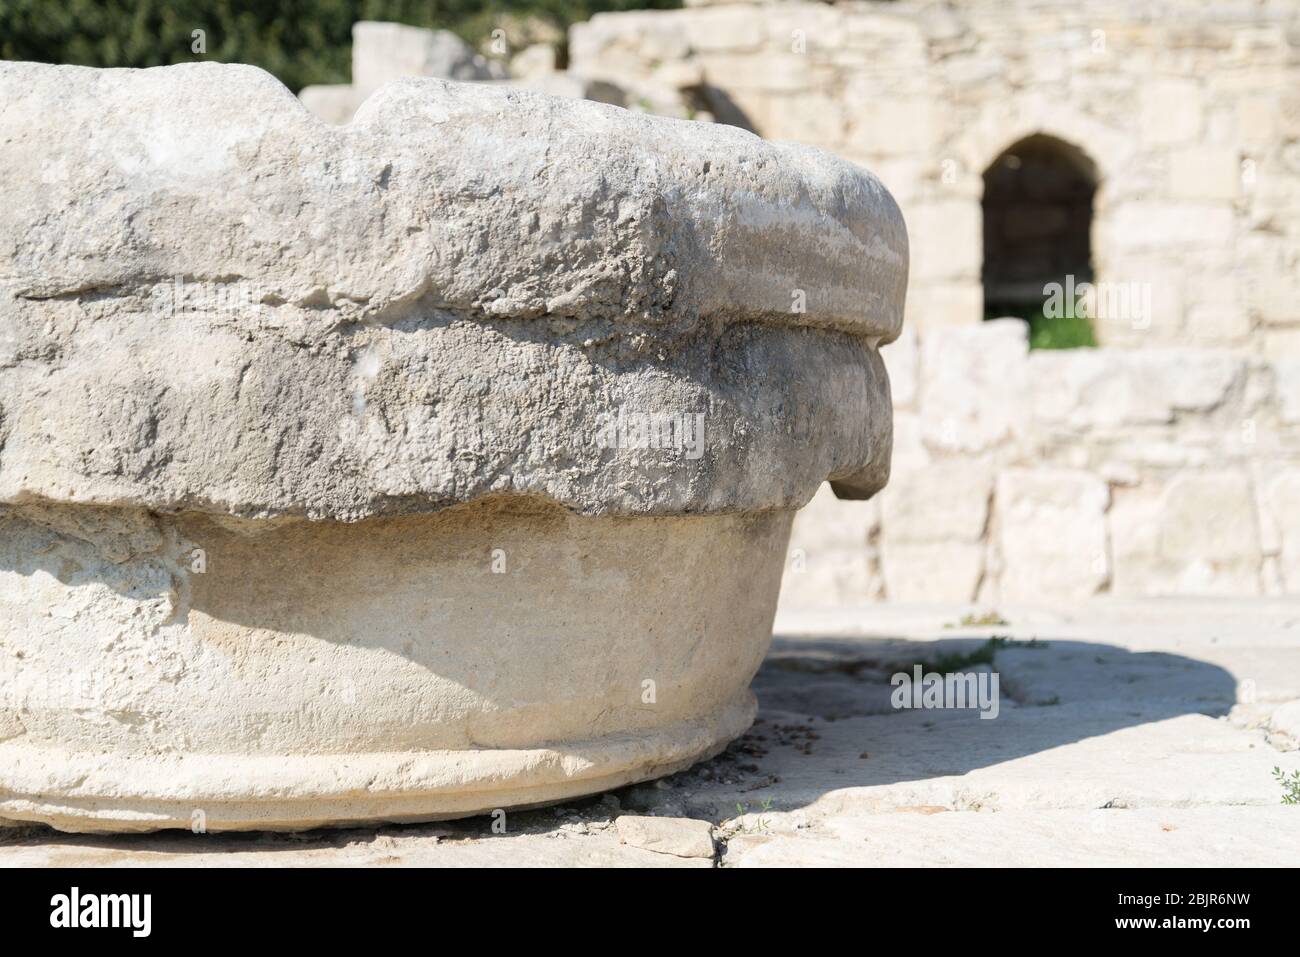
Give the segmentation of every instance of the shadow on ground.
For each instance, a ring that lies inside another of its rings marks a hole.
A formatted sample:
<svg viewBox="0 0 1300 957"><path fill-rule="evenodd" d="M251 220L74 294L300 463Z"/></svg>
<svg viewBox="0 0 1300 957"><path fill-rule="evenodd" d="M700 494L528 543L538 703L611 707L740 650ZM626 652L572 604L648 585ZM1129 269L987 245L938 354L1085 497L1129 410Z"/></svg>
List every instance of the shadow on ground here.
<svg viewBox="0 0 1300 957"><path fill-rule="evenodd" d="M816 802L832 792L875 789L954 778L1116 732L1187 715L1226 716L1237 698L1237 679L1218 666L1168 653L1143 653L1094 642L960 637L937 641L777 636L753 686L761 704L757 724L717 757L671 777L552 807L508 814L510 834L548 834L559 828L601 827L622 811L676 814L719 820L756 807L790 810ZM38 844L69 849L115 848L145 855L225 852L328 851L363 845L379 851L393 838L467 841L493 837L491 817L460 821L295 833L195 835L184 832L129 836L67 835L35 827L0 834L0 844ZM1001 694L997 719L981 719L978 710L898 710L891 705L891 677L918 664L927 672L997 672ZM1069 751L1062 751L1057 765L1071 771Z"/></svg>
<svg viewBox="0 0 1300 957"><path fill-rule="evenodd" d="M761 705L757 724L717 758L654 785L624 789L622 803L637 809L716 817L764 806L787 811L814 804L834 792L857 792L862 807L883 809L963 791L960 780L978 780L970 792L986 795L986 808L998 808L998 784L1017 775L1002 773L1006 765L1029 758L1027 776L1048 779L1042 801L1069 803L1071 794L1086 806L1092 783L1101 791L1115 778L1142 779L1141 746L1171 753L1179 734L1168 721L1195 715L1217 718L1228 714L1237 700L1237 680L1229 671L1203 661L1163 652L1138 652L1097 642L986 637L917 641L893 639L778 637L753 683ZM927 672L995 671L999 678L1000 701L997 718L981 719L979 710L897 710L891 702L891 677L918 664ZM1134 762L1120 774L1106 771L1107 735L1160 725L1159 732L1140 731L1141 747L1115 746L1113 762ZM1220 722L1196 722L1194 735L1214 732ZM970 807L978 808L980 797L964 797Z"/></svg>

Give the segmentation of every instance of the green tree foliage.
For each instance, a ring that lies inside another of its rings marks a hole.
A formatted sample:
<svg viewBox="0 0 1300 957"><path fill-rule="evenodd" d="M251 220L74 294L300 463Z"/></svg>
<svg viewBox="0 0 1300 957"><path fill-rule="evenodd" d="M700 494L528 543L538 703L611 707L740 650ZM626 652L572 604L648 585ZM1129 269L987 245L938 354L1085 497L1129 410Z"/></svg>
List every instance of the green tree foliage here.
<svg viewBox="0 0 1300 957"><path fill-rule="evenodd" d="M144 67L199 60L252 63L266 69L295 91L308 84L349 82L351 27L356 20L376 20L451 29L476 46L487 37L502 15L537 16L564 28L599 11L680 7L680 0L353 0L51 0L0 0L0 58L104 67ZM194 30L205 31L206 53L193 53Z"/></svg>

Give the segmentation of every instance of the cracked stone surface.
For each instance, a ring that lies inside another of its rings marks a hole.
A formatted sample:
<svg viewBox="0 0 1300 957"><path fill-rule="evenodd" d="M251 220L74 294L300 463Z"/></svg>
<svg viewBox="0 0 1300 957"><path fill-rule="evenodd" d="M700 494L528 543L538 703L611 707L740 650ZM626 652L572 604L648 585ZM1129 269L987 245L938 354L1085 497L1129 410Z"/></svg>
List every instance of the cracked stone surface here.
<svg viewBox="0 0 1300 957"><path fill-rule="evenodd" d="M702 858L711 859L716 855L712 835L712 826L706 821L648 815L622 815L614 822L622 843L661 853L687 858Z"/></svg>
<svg viewBox="0 0 1300 957"><path fill-rule="evenodd" d="M1272 769L1300 770L1295 715L1300 697L1300 604L1282 601L1096 601L1053 613L1013 608L998 609L1007 624L960 626L970 606L883 606L822 614L785 613L778 618L774 645L755 681L761 711L755 727L716 758L665 779L562 806L508 814L504 833L493 833L493 819L298 834L85 836L21 827L0 834L0 865L375 866L638 866L937 865L1293 865L1300 860L1300 807L1286 806ZM895 711L890 705L889 675L916 662L995 670L1002 679L998 718L981 721L975 711ZM711 861L621 843L616 820L632 815L680 819L663 823L667 831L712 825L719 849Z"/></svg>
<svg viewBox="0 0 1300 957"><path fill-rule="evenodd" d="M803 506L827 477L865 497L886 482L891 431L887 379L876 347L900 334L907 270L907 233L896 204L872 174L818 149L769 143L739 129L644 116L602 104L429 78L392 81L374 94L346 128L320 123L273 77L253 67L207 63L125 71L0 63L3 205L0 220L0 505L37 500L230 514L344 520L436 510L497 494L537 495L586 515L730 512ZM709 454L684 460L652 455L616 458L596 441L597 423L623 409L707 414Z"/></svg>

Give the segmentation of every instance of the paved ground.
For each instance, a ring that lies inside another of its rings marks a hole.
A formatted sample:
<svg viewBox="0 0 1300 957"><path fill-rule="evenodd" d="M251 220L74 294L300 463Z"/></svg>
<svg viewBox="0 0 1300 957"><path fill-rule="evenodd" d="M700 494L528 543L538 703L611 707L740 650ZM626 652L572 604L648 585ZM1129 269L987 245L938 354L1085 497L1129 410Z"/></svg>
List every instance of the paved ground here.
<svg viewBox="0 0 1300 957"><path fill-rule="evenodd" d="M755 684L762 705L759 723L722 756L674 777L558 808L509 815L506 834L492 835L489 820L290 835L176 835L103 838L27 830L0 833L0 865L510 865L757 866L784 865L1300 865L1300 806L1286 806L1273 770L1300 771L1300 602L1171 600L1139 603L1095 602L1064 614L1002 608L1006 622L961 626L969 608L868 607L858 611L784 616L774 646ZM890 676L919 662L945 670L996 670L1001 692L997 719L981 719L975 710L896 710L890 704ZM701 824L617 820L633 814L704 821L714 824L715 854L699 857Z"/></svg>

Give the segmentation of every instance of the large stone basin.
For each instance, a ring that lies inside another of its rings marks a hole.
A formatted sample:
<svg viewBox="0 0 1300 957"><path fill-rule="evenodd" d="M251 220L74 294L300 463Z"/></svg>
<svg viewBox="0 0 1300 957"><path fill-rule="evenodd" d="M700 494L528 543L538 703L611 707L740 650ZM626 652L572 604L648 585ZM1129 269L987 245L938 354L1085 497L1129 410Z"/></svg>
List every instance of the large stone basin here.
<svg viewBox="0 0 1300 957"><path fill-rule="evenodd" d="M900 332L907 239L896 204L869 173L815 149L768 143L738 129L642 116L602 105L427 79L390 83L342 129L320 124L273 78L255 68L204 64L128 72L6 63L0 67L0 636L0 818L78 831L285 828L458 816L553 802L672 772L719 751L753 721L750 681L768 645L792 515L828 478L841 496L869 497L887 480L891 431L889 388L877 349Z"/></svg>

